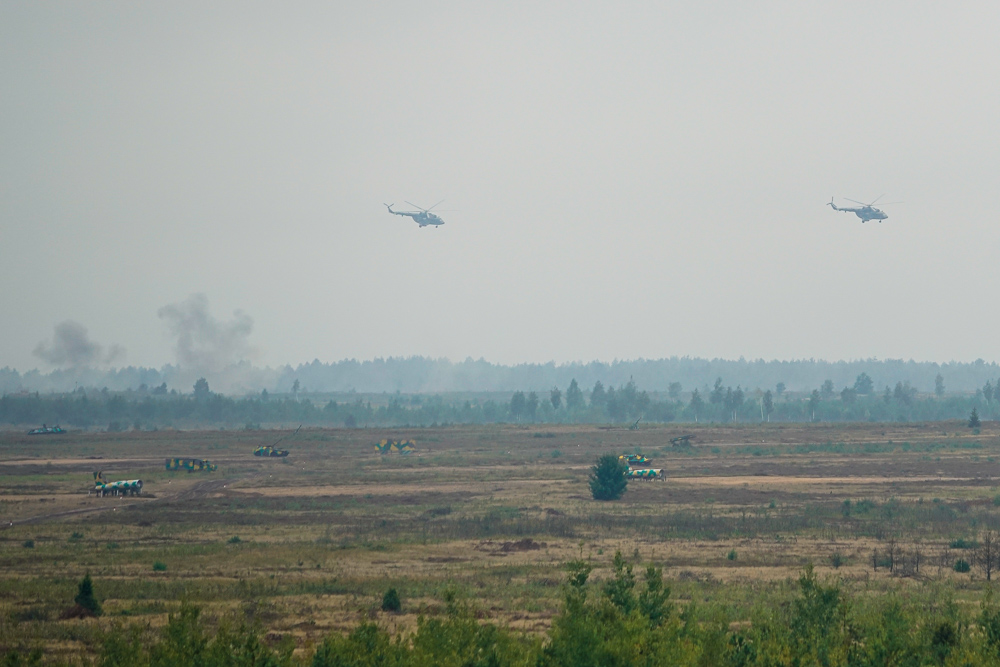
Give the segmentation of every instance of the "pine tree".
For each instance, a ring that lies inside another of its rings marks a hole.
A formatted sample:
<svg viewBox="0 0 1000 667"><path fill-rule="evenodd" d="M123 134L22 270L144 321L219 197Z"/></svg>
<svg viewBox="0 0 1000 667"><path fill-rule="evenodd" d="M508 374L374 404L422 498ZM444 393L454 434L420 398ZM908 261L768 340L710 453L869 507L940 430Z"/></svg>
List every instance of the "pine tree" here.
<svg viewBox="0 0 1000 667"><path fill-rule="evenodd" d="M387 612L397 612L401 611L401 601L398 593L395 588L389 588L385 593L382 600L381 609Z"/></svg>
<svg viewBox="0 0 1000 667"><path fill-rule="evenodd" d="M94 595L93 586L93 582L88 572L79 584L78 593L75 599L76 604L98 616L102 614L101 605Z"/></svg>
<svg viewBox="0 0 1000 667"><path fill-rule="evenodd" d="M981 426L981 422L977 412L977 408L973 407L968 422L968 428L978 428Z"/></svg>
<svg viewBox="0 0 1000 667"><path fill-rule="evenodd" d="M628 467L613 454L607 454L600 457L597 462L592 468L592 473L590 479L590 489L595 500L615 500L620 498L625 492L627 485L625 474Z"/></svg>

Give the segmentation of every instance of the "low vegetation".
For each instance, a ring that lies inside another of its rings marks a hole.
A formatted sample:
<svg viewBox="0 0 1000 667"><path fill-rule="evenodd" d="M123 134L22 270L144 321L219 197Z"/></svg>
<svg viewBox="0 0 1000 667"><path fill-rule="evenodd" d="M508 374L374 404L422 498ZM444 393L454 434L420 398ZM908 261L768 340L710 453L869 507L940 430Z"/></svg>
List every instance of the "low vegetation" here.
<svg viewBox="0 0 1000 667"><path fill-rule="evenodd" d="M991 472L1000 457L1000 429L985 419L977 435L963 421L905 424L640 425L637 429L563 425L456 426L420 429L304 429L283 444L292 454L282 461L252 457L252 450L294 431L161 431L153 433L72 433L43 441L18 433L0 434L0 507L7 524L0 533L0 657L30 664L33 655L50 664L374 664L460 664L991 664L1000 632L993 587L1000 560L1000 490ZM617 501L597 502L590 486L598 457L641 453L666 474L666 482L629 482ZM144 496L115 498L87 495L96 466L110 479L143 478ZM164 471L164 456L198 456L220 464L216 473ZM385 439L416 439L416 454L376 455L373 444ZM690 446L671 443L681 434L692 435Z"/></svg>

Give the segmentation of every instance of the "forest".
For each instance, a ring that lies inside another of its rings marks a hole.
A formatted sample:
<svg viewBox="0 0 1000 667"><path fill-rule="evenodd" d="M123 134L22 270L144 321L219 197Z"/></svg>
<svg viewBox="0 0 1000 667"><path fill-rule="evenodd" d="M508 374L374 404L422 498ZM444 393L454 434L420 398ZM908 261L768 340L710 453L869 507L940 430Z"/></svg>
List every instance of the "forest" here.
<svg viewBox="0 0 1000 667"><path fill-rule="evenodd" d="M505 423L634 423L896 422L970 419L974 410L978 420L992 420L1000 416L1000 381L988 381L973 393L947 392L939 374L934 393L920 393L907 382L898 381L879 390L870 376L862 371L851 385L838 389L831 379L810 391L789 392L781 382L773 389L748 389L727 384L719 376L712 385L685 392L681 383L670 383L666 392L652 392L640 388L632 379L616 387L598 382L584 390L574 377L565 388L553 387L547 391L482 392L475 394L320 394L303 392L297 379L288 393L271 395L265 390L253 395L235 397L213 392L205 378L198 378L189 394L167 389L166 384L124 391L78 389L66 394L17 393L0 396L0 423L15 425L60 424L83 428L101 428L112 432L202 426L253 429L266 425L298 423L319 426L367 427Z"/></svg>
<svg viewBox="0 0 1000 667"><path fill-rule="evenodd" d="M848 361L712 359L690 357L561 363L527 363L507 365L469 358L459 362L415 356L380 358L368 360L346 359L330 363L315 361L294 366L262 367L243 362L222 368L203 368L166 365L159 369L130 366L110 369L76 366L47 371L0 368L0 393L31 391L63 393L82 387L107 388L113 391L137 390L143 385L154 387L166 383L169 388L186 392L197 379L204 376L217 391L232 395L258 393L264 389L272 393L290 393L297 381L304 392L319 393L396 393L511 392L520 389L546 390L554 386L566 387L574 377L582 387L591 387L597 382L617 386L632 380L650 392L665 392L676 382L691 391L722 377L734 387L775 387L780 383L792 391L808 391L829 380L837 387L851 386L858 374L868 374L877 388L903 381L920 392L935 392L936 378L941 376L949 391L969 393L1000 377L1000 364L985 361L936 363L897 359L869 359Z"/></svg>

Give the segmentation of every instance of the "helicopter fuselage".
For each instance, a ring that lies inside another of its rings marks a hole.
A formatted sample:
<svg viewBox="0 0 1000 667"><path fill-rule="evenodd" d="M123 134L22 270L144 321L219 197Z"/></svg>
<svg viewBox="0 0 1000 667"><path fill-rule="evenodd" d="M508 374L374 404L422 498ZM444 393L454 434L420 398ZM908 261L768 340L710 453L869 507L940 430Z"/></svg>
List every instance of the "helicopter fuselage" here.
<svg viewBox="0 0 1000 667"><path fill-rule="evenodd" d="M430 226L440 226L446 223L437 215L428 210L414 211L395 211L390 207L393 205L386 205L389 212L396 215L409 217L421 227Z"/></svg>
<svg viewBox="0 0 1000 667"><path fill-rule="evenodd" d="M880 222L888 217L883 211L870 205L858 207L837 207L832 201L828 203L835 211L852 212L860 218L863 223L872 220L878 220Z"/></svg>

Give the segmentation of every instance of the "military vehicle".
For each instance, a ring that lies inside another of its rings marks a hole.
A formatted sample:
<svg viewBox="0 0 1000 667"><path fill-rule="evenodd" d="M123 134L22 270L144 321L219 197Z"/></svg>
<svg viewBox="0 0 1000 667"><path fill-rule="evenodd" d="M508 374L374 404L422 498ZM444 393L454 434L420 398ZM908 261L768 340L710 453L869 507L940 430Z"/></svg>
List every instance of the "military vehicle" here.
<svg viewBox="0 0 1000 667"><path fill-rule="evenodd" d="M625 474L626 480L665 480L665 476L662 469L630 469Z"/></svg>
<svg viewBox="0 0 1000 667"><path fill-rule="evenodd" d="M274 445L256 447L253 452L254 456L263 457L286 457L289 455L289 451L276 448Z"/></svg>
<svg viewBox="0 0 1000 667"><path fill-rule="evenodd" d="M619 461L624 463L629 466L636 464L640 465L648 463L649 460L646 456L637 454L627 454L619 456Z"/></svg>
<svg viewBox="0 0 1000 667"><path fill-rule="evenodd" d="M287 437L293 437L298 433L301 428L301 423L290 436L283 436L277 440L271 445L258 447L253 450L254 456L267 457L287 457L290 451L279 449L276 446Z"/></svg>
<svg viewBox="0 0 1000 667"><path fill-rule="evenodd" d="M103 497L109 495L114 496L141 495L144 482L140 479L115 481L111 482L107 481L103 475L103 471L93 472L94 480L94 487L92 492Z"/></svg>
<svg viewBox="0 0 1000 667"><path fill-rule="evenodd" d="M167 458L165 461L165 469L169 471L174 470L185 470L189 472L202 471L214 472L218 466L207 460L182 458Z"/></svg>
<svg viewBox="0 0 1000 667"><path fill-rule="evenodd" d="M684 435L676 437L670 439L671 444L676 447L685 446L691 446L691 439L695 436L691 435Z"/></svg>
<svg viewBox="0 0 1000 667"><path fill-rule="evenodd" d="M26 433L29 435L56 434L62 434L66 432L58 425L51 427L47 427L44 423L41 428L36 428L31 430Z"/></svg>
<svg viewBox="0 0 1000 667"><path fill-rule="evenodd" d="M427 209L423 209L416 205L409 202L404 202L418 209L418 211L395 211L391 208L394 204L385 204L390 213L396 215L409 217L421 227L430 226L438 227L446 223L437 215L429 211L443 202L443 199L433 206Z"/></svg>
<svg viewBox="0 0 1000 667"><path fill-rule="evenodd" d="M394 453L398 453L402 455L408 455L417 451L416 442L413 440L391 441L384 439L374 445L375 450L378 454L382 455Z"/></svg>

